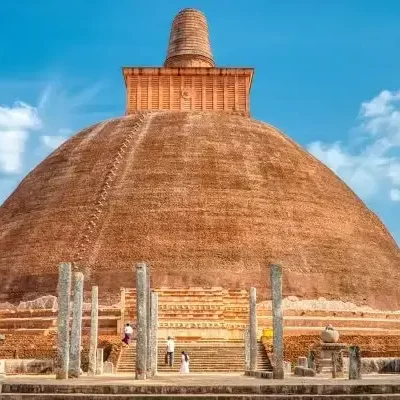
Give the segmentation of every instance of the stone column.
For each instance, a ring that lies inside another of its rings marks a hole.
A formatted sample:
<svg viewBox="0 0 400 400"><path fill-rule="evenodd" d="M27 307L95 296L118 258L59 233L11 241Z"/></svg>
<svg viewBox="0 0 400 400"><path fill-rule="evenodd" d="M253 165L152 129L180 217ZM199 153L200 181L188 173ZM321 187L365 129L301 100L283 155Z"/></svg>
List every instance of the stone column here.
<svg viewBox="0 0 400 400"><path fill-rule="evenodd" d="M274 364L273 375L274 379L284 379L283 352L283 316L282 293L282 269L280 265L272 265L270 267L270 275L272 298L273 329L273 347L275 366Z"/></svg>
<svg viewBox="0 0 400 400"><path fill-rule="evenodd" d="M125 288L122 288L120 289L121 293L121 318L117 323L117 334L120 335L123 331L125 324L125 298L126 292Z"/></svg>
<svg viewBox="0 0 400 400"><path fill-rule="evenodd" d="M350 346L349 349L349 379L352 380L361 379L361 355L360 348L357 346Z"/></svg>
<svg viewBox="0 0 400 400"><path fill-rule="evenodd" d="M59 266L58 295L58 306L57 329L57 356L56 379L68 379L69 355L69 329L70 307L71 274L71 263L61 263Z"/></svg>
<svg viewBox="0 0 400 400"><path fill-rule="evenodd" d="M93 285L92 290L91 315L90 343L89 354L89 358L88 375L93 377L96 373L96 362L97 352L98 330L98 287Z"/></svg>
<svg viewBox="0 0 400 400"><path fill-rule="evenodd" d="M338 353L336 352L332 352L332 356L331 363L332 368L331 372L332 374L332 378L337 378L338 374L338 366L339 362L338 357Z"/></svg>
<svg viewBox="0 0 400 400"><path fill-rule="evenodd" d="M250 369L250 331L249 326L245 326L243 333L244 339L244 367L245 371L249 371Z"/></svg>
<svg viewBox="0 0 400 400"><path fill-rule="evenodd" d="M80 374L81 364L81 347L82 325L83 297L84 275L80 272L76 272L72 275L74 276L73 297L73 310L71 334L71 340L69 358L70 356L69 373L69 377L74 378L79 378Z"/></svg>
<svg viewBox="0 0 400 400"><path fill-rule="evenodd" d="M103 373L103 365L104 353L104 349L102 348L97 348L96 355L96 375L102 375Z"/></svg>
<svg viewBox="0 0 400 400"><path fill-rule="evenodd" d="M137 318L137 332L136 355L136 380L142 380L146 379L147 357L147 306L146 301L147 293L146 289L147 285L146 263L138 263L136 267L136 292Z"/></svg>
<svg viewBox="0 0 400 400"><path fill-rule="evenodd" d="M250 315L249 320L250 342L250 370L255 371L257 367L257 320L256 297L256 288L252 287L250 290Z"/></svg>
<svg viewBox="0 0 400 400"><path fill-rule="evenodd" d="M151 294L151 315L150 346L149 344L150 352L150 370L151 376L155 376L157 374L158 344L157 338L158 334L158 293L153 291Z"/></svg>
<svg viewBox="0 0 400 400"><path fill-rule="evenodd" d="M147 310L146 317L146 321L147 343L146 366L146 376L149 377L151 376L151 365L152 361L151 359L152 355L150 342L151 342L151 299L150 278L150 267L146 263L146 306Z"/></svg>
<svg viewBox="0 0 400 400"><path fill-rule="evenodd" d="M308 354L308 366L309 368L314 370L316 369L315 362L315 352L314 350L310 350Z"/></svg>

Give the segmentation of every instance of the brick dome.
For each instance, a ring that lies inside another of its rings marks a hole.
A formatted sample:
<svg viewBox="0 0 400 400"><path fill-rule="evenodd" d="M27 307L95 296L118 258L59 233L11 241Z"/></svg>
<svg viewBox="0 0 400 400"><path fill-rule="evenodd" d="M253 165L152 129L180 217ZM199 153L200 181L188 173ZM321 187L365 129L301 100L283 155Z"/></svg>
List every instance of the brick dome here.
<svg viewBox="0 0 400 400"><path fill-rule="evenodd" d="M99 285L102 301L110 303L118 298L120 287L134 287L133 264L144 259L151 264L153 285L159 287L217 286L246 289L256 285L261 300L269 296L268 262L281 263L284 269L284 294L307 299L319 298L339 299L386 309L400 309L400 255L399 248L382 223L336 175L287 137L270 125L231 113L154 111L134 114L100 123L78 133L48 157L26 177L0 209L0 301L16 301L55 292L57 283L57 264L62 261L74 261L92 283Z"/></svg>

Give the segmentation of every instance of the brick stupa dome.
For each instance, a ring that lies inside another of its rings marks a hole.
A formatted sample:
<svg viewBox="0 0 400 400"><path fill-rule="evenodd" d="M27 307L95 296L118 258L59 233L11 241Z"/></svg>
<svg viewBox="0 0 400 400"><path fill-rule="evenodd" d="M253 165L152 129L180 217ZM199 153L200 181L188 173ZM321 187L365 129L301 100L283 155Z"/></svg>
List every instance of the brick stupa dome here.
<svg viewBox="0 0 400 400"><path fill-rule="evenodd" d="M0 301L17 301L55 292L57 284L57 266L60 261L73 261L87 276L86 290L93 284L99 284L101 301L110 303L118 299L120 287L134 287L133 264L144 259L151 264L153 286L177 288L191 286L237 288L257 287L260 299L269 298L269 261L283 265L284 296L294 295L306 299L338 299L385 309L399 309L400 249L382 223L334 173L274 127L249 118L249 97L252 69L221 68L205 65L187 67L188 52L182 66L176 65L159 68L123 68L127 90L127 115L92 126L75 135L48 157L27 176L0 208Z"/></svg>

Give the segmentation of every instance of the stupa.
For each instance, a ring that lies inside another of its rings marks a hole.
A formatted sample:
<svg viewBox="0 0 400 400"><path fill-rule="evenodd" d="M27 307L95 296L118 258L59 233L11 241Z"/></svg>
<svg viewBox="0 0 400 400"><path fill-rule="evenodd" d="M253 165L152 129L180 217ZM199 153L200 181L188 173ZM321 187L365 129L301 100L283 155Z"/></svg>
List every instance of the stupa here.
<svg viewBox="0 0 400 400"><path fill-rule="evenodd" d="M121 287L134 287L133 265L138 261L147 261L151 265L153 286L174 288L219 286L232 289L247 289L251 286L257 287L260 301L269 298L269 262L280 263L284 270L284 296L296 296L301 299L315 299L322 297L391 310L400 308L400 254L398 246L378 217L330 170L287 136L271 125L252 119L250 115L250 92L253 74L253 68L217 68L212 54L205 15L194 9L184 9L173 21L167 56L163 67L123 67L126 90L126 115L101 122L74 135L28 174L0 209L0 302L17 302L56 292L58 262L70 261L85 274L89 283L99 285L102 304L110 304L118 299Z"/></svg>

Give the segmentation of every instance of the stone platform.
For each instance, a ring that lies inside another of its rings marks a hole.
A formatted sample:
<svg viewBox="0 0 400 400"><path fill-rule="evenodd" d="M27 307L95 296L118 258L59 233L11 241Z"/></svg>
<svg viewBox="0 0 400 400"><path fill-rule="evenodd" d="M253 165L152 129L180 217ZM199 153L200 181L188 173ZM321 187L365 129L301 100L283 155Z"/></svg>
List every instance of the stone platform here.
<svg viewBox="0 0 400 400"><path fill-rule="evenodd" d="M119 376L85 377L78 380L59 381L51 377L15 377L7 378L1 382L1 391L0 400L10 400L41 399L45 400L62 399L110 400L135 399L162 399L166 400L179 399L203 400L207 399L222 400L232 399L241 400L259 399L300 400L340 399L359 400L391 400L400 400L400 378L396 376L373 376L357 381L349 381L345 379L313 378L300 378L290 377L283 381L258 379L237 374L195 374L183 375L166 373L146 381L135 381L132 375Z"/></svg>

